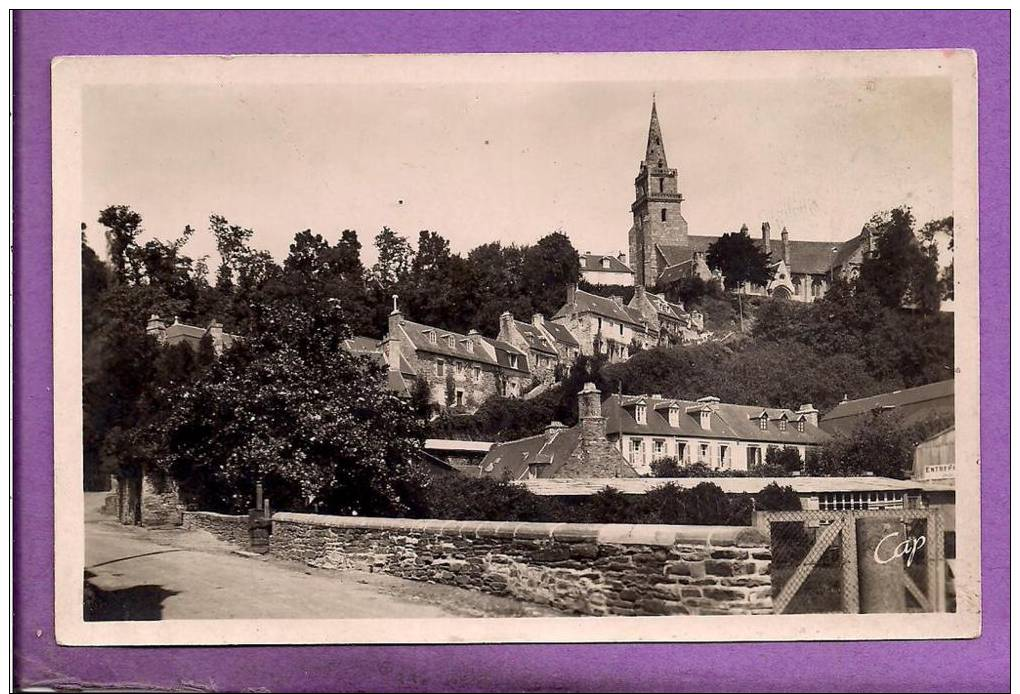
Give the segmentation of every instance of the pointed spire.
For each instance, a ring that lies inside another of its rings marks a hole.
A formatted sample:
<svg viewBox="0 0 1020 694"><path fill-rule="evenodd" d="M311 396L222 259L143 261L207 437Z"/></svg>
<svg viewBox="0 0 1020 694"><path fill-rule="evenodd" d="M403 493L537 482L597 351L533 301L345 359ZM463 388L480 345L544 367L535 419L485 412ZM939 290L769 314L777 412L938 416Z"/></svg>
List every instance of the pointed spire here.
<svg viewBox="0 0 1020 694"><path fill-rule="evenodd" d="M645 162L649 168L667 168L667 162L657 113L655 100L653 94L653 100L646 153Z"/></svg>

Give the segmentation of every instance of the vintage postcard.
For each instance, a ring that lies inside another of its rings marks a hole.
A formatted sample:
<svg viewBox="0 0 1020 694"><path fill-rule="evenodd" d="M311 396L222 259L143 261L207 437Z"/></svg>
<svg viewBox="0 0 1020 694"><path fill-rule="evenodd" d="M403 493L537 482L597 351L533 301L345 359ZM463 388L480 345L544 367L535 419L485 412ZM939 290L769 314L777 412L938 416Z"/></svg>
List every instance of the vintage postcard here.
<svg viewBox="0 0 1020 694"><path fill-rule="evenodd" d="M74 645L705 641L965 638L980 635L979 374L976 59L968 50L732 53L98 57L57 58L52 64L56 592L57 640Z"/></svg>

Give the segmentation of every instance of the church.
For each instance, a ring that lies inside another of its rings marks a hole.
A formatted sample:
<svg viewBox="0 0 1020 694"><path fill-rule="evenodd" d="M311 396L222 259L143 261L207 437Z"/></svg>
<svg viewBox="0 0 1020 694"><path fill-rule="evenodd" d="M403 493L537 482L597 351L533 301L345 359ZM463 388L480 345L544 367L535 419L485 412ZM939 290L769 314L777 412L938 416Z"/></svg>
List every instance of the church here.
<svg viewBox="0 0 1020 694"><path fill-rule="evenodd" d="M706 281L723 279L707 266L706 257L709 246L718 239L717 235L691 235L682 213L682 205L685 199L680 189L677 169L669 167L658 114L653 100L645 157L641 162L635 182L635 200L631 207L633 223L629 232L630 267L635 285L662 291L671 284L692 277L699 277ZM767 287L745 286L746 293L772 296L810 303L822 297L835 277L854 277L858 271L865 254L873 250L874 239L869 228L865 227L858 236L844 241L792 241L785 226L777 239L772 238L770 223L762 222L760 244L769 253L775 270L773 279ZM747 226L743 225L740 230L747 233Z"/></svg>

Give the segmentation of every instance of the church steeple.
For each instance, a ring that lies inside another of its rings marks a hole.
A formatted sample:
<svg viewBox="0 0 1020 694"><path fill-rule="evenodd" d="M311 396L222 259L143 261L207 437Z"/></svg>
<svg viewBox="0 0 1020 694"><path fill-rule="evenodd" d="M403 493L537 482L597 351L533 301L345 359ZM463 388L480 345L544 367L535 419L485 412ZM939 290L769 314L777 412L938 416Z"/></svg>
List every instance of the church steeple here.
<svg viewBox="0 0 1020 694"><path fill-rule="evenodd" d="M653 100L650 121L645 160L644 161L647 167L653 169L663 169L668 168L655 102L653 95Z"/></svg>
<svg viewBox="0 0 1020 694"><path fill-rule="evenodd" d="M665 247L682 247L687 245L687 223L681 212L683 197L679 190L677 171L668 167L654 95L652 106L645 157L639 166L639 172L635 180L635 200L631 207L634 222L629 235L631 266L635 273L635 282L649 288L654 287L669 258L678 257L675 252L667 256L661 249Z"/></svg>

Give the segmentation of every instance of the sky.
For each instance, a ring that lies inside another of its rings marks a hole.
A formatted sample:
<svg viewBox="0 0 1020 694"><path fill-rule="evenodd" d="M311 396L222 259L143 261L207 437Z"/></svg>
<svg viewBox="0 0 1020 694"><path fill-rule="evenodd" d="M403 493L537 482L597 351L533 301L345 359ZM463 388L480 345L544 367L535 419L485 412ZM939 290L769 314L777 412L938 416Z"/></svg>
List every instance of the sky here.
<svg viewBox="0 0 1020 694"><path fill-rule="evenodd" d="M718 235L747 224L754 235L766 219L774 231L786 226L793 240L844 240L855 235L874 213L904 204L912 206L919 223L952 214L952 92L948 78L798 79L687 81L679 76L669 81L627 82L289 85L248 84L91 86L83 95L83 221L93 248L104 247L97 213L110 204L127 204L143 216L146 237L175 238L187 224L198 230L187 248L192 257L216 256L207 218L214 213L255 231L254 245L283 260L295 233L308 228L334 241L346 227L358 231L366 264L375 262L370 240L385 225L413 239L422 228L438 231L461 253L485 242L530 243L557 229L567 233L578 250L607 253L626 250L636 174L645 149L653 92L656 100L669 166L678 169L684 214L692 234Z"/></svg>

